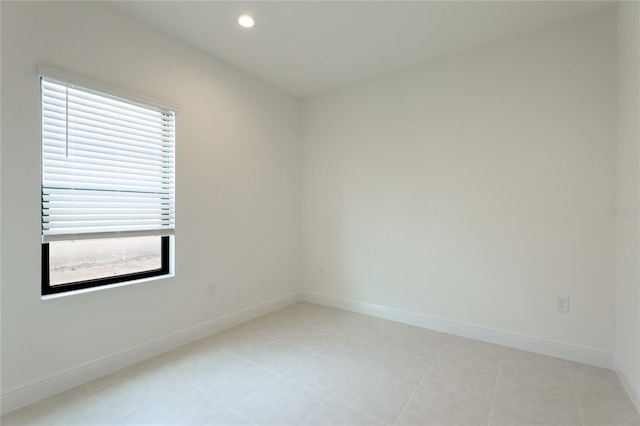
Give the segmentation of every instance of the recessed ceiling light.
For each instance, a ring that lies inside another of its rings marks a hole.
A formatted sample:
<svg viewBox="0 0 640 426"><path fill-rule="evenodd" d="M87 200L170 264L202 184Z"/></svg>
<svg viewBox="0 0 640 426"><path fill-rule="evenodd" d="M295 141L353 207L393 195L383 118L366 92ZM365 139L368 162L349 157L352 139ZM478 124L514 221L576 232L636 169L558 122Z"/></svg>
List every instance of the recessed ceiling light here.
<svg viewBox="0 0 640 426"><path fill-rule="evenodd" d="M254 26L256 22L255 18L253 16L246 14L242 14L237 17L237 21L239 25L245 28L250 28Z"/></svg>

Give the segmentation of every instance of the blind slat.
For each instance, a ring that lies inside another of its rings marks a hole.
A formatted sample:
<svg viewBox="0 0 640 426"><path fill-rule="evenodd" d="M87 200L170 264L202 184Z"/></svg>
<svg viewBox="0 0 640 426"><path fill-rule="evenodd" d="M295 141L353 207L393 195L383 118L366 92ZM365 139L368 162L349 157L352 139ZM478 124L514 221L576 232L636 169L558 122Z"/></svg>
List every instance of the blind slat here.
<svg viewBox="0 0 640 426"><path fill-rule="evenodd" d="M146 145L157 146L158 140L163 141L169 138L150 138L128 133L107 131L102 129L86 126L70 121L67 124L66 120L54 120L50 118L46 118L43 122L45 132L49 132L52 134L59 134L73 136L80 138L84 138L88 140L98 140L126 146L130 145L133 147L141 147Z"/></svg>
<svg viewBox="0 0 640 426"><path fill-rule="evenodd" d="M85 190L61 188L43 188L43 200L53 200L57 199L64 200L85 199L87 200L116 199L124 199L133 201L138 200L151 199L155 200L156 199L154 194L146 195L148 194L122 192L118 191Z"/></svg>
<svg viewBox="0 0 640 426"><path fill-rule="evenodd" d="M125 230L109 232L102 230L101 232L93 233L95 232L85 230L85 232L76 234L70 236L66 234L59 234L52 232L45 236L42 241L47 242L77 240L102 239L107 238L119 238L145 236L161 236L174 235L174 229L166 229L156 230L152 229L138 230Z"/></svg>
<svg viewBox="0 0 640 426"><path fill-rule="evenodd" d="M61 167L45 167L44 171L47 176L55 176L59 179L67 179L71 177L82 179L86 181L93 181L94 179L115 181L114 182L120 181L144 183L157 183L161 185L166 181L164 174L159 175L145 175L131 174L124 171L108 171L98 170L94 171L86 169L72 169Z"/></svg>
<svg viewBox="0 0 640 426"><path fill-rule="evenodd" d="M163 128L162 124L150 125L140 120L133 121L101 116L98 112L77 111L70 108L69 111L70 121L81 123L98 123L102 126L119 129L124 132L130 131L133 132L141 132L152 137L160 136L163 137L172 132ZM66 120L66 109L63 107L58 107L54 108L45 108L44 113L44 117L54 120Z"/></svg>
<svg viewBox="0 0 640 426"><path fill-rule="evenodd" d="M122 155L102 153L98 152L87 151L82 153L82 157L76 155L72 157L79 162L84 162L88 159L96 161L111 161L111 164L117 164L124 166L122 162ZM164 168L167 164L170 166L169 160L165 161L149 160L141 158L127 158L126 164L132 167L146 166L150 168ZM43 160L50 159L63 159L70 161L68 156L64 147L48 146L44 146Z"/></svg>
<svg viewBox="0 0 640 426"><path fill-rule="evenodd" d="M74 158L73 167L78 168L85 168L99 170L113 170L125 168L120 161L108 159L104 157L100 158L85 157L83 158ZM164 167L162 163L155 165L136 163L135 166L125 167L133 174L154 174L161 170L164 170L168 167ZM59 166L69 167L70 159L63 154L57 154L53 152L45 152L43 155L47 158L49 167L54 167Z"/></svg>
<svg viewBox="0 0 640 426"><path fill-rule="evenodd" d="M158 170L134 169L129 167L125 168L120 165L113 166L109 165L77 163L72 163L56 160L50 160L48 165L44 169L45 173L56 173L60 174L75 173L83 173L83 171L92 172L101 172L121 176L126 175L146 177L158 176L157 175ZM68 167L74 167L71 169Z"/></svg>
<svg viewBox="0 0 640 426"><path fill-rule="evenodd" d="M94 146L115 150L119 153L123 151L134 153L138 152L145 154L149 154L155 157L159 155L162 158L172 159L173 155L173 148L169 146L165 146L149 149L146 144L134 145L127 145L125 140L117 140L97 137L93 134L93 138L87 138L79 135L71 129L67 132L63 132L59 127L54 127L44 124L43 134L44 138L48 139L46 147L65 147L67 143L71 143L79 149L82 148L86 149ZM96 148L92 151L98 151ZM83 158L77 158L78 161Z"/></svg>

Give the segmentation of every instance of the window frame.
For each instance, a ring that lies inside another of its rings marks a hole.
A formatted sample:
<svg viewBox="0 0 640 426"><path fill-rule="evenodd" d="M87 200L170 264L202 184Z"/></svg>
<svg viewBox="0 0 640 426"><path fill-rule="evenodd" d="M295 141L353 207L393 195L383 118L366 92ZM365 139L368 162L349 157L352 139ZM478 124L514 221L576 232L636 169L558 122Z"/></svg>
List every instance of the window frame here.
<svg viewBox="0 0 640 426"><path fill-rule="evenodd" d="M41 295L43 299L47 296L63 295L81 290L94 289L121 284L133 284L137 281L153 278L169 278L174 276L174 239L175 232L173 228L169 234L147 234L160 236L161 252L161 267L157 269L136 272L53 285L50 284L50 259L49 242L41 242ZM40 64L37 67L38 84L42 86L41 79L44 77L73 85L79 86L98 93L128 100L132 102L170 111L177 117L178 108L174 105L143 96L105 83ZM119 238L125 239L129 237L141 236L145 235L146 231L135 231L131 232L123 232ZM43 110L42 90L40 90L39 108L41 115L40 119L41 127ZM87 238L88 240L101 239L97 234L94 238ZM43 138L43 128L40 127L40 137ZM175 175L175 163L173 167ZM41 173L43 172L41 164Z"/></svg>
<svg viewBox="0 0 640 426"><path fill-rule="evenodd" d="M53 286L50 285L50 268L49 243L42 243L42 287L41 291L44 296L80 290L111 285L160 276L170 275L170 236L161 236L161 267L156 269L93 279L66 283Z"/></svg>

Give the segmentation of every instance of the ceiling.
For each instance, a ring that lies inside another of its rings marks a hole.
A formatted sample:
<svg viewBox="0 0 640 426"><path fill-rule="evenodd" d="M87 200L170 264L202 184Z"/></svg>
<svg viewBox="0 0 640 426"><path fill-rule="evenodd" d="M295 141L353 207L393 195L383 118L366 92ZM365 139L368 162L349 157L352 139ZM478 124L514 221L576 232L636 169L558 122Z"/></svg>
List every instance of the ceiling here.
<svg viewBox="0 0 640 426"><path fill-rule="evenodd" d="M514 36L616 6L616 2L608 1L255 1L109 1L112 5L156 27L165 32L298 97L308 97L375 76L404 69L452 53ZM240 13L251 13L259 22L253 29L242 29L234 19Z"/></svg>

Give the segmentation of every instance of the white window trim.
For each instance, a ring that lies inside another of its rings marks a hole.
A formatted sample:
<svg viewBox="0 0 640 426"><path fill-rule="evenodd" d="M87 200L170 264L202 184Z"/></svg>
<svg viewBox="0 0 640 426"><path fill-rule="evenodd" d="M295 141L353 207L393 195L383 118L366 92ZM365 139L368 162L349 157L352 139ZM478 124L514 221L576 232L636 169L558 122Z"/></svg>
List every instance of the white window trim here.
<svg viewBox="0 0 640 426"><path fill-rule="evenodd" d="M156 107L160 110L169 110L173 112L176 117L180 110L173 104L152 98L115 86L86 77L74 74L42 64L38 64L36 68L37 76L65 82L72 85L76 85L94 91L126 99L133 102L140 103L147 107L151 106ZM169 274L161 275L118 283L56 293L48 294L41 294L41 300L50 300L83 294L87 294L99 291L115 288L169 279L174 279L175 273L175 233L171 233L169 240L170 247L169 252ZM87 234L80 239L86 238L90 238L92 234ZM133 232L131 236L135 236L136 232ZM42 134L42 128L39 133Z"/></svg>

